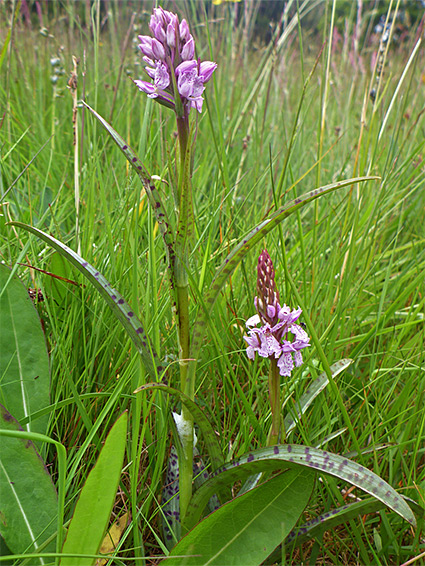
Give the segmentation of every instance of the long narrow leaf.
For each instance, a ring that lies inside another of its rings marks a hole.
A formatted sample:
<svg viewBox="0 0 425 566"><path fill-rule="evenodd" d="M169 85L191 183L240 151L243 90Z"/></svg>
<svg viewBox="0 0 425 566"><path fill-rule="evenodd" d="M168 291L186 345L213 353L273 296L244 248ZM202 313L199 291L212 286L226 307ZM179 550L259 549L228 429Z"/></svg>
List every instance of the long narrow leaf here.
<svg viewBox="0 0 425 566"><path fill-rule="evenodd" d="M105 119L87 104L83 102L84 105L100 123L109 134L113 140L120 149L140 179L147 194L149 202L159 227L165 246L168 265L172 268L175 260L174 237L168 217L160 196L145 167L133 150ZM174 270L169 268L169 275L172 281L172 286L174 289Z"/></svg>
<svg viewBox="0 0 425 566"><path fill-rule="evenodd" d="M108 435L94 467L89 474L83 487L74 512L63 548L63 554L75 555L61 558L61 566L92 566L93 559L78 555L96 554L101 546L110 518L113 505L116 495L122 468L126 442L128 413L124 412L117 420Z"/></svg>
<svg viewBox="0 0 425 566"><path fill-rule="evenodd" d="M144 328L132 309L117 290L90 264L75 252L67 246L53 237L34 227L18 222L11 222L10 225L22 228L39 237L54 248L82 273L101 295L109 306L116 317L121 323L135 345L141 356L146 369L152 378L156 378L163 373L164 370L160 364L154 348L145 332Z"/></svg>
<svg viewBox="0 0 425 566"><path fill-rule="evenodd" d="M365 500L347 504L327 512L296 528L289 534L286 540L287 543L295 543L297 546L314 537L319 537L327 530L357 517L368 514L377 512L385 508L385 504L374 498L367 498ZM418 516L423 516L425 510L414 501L403 496L403 497L416 512Z"/></svg>
<svg viewBox="0 0 425 566"><path fill-rule="evenodd" d="M416 526L416 520L411 510L404 500L390 485L366 468L344 457L310 447L287 444L257 450L243 456L223 466L212 475L211 479L205 482L193 496L189 506L185 520L185 527L190 529L197 523L210 496L221 488L245 477L263 471L297 465L306 466L322 473L330 474L363 490L381 501L411 524Z"/></svg>

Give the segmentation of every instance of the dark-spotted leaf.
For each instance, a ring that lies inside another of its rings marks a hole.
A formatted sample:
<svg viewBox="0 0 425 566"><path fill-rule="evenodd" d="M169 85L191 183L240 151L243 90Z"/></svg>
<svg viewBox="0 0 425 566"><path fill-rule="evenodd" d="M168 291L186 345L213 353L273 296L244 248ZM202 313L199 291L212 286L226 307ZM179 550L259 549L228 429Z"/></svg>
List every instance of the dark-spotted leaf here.
<svg viewBox="0 0 425 566"><path fill-rule="evenodd" d="M256 488L236 498L222 506L202 521L177 544L164 562L164 566L224 566L256 566L264 561L277 545L281 543L292 529L307 504L313 490L315 473L307 469L297 468L280 474Z"/></svg>
<svg viewBox="0 0 425 566"><path fill-rule="evenodd" d="M402 497L387 483L374 473L359 464L341 456L310 447L286 444L256 450L226 464L214 472L211 477L193 495L185 517L185 527L191 529L199 520L210 496L222 488L246 477L260 472L299 465L313 469L321 473L332 475L363 490L382 502L415 527L416 522L413 512Z"/></svg>
<svg viewBox="0 0 425 566"><path fill-rule="evenodd" d="M101 295L134 343L142 358L145 368L152 378L157 378L163 371L158 361L157 355L141 323L138 319L133 310L126 302L119 292L115 289L111 285L102 274L98 272L95 268L70 248L58 240L36 228L19 222L11 222L9 224L26 230L40 238L52 247L62 255L73 265L77 268Z"/></svg>
<svg viewBox="0 0 425 566"><path fill-rule="evenodd" d="M97 554L103 540L111 515L112 508L115 500L123 463L127 431L127 411L121 415L112 428L108 435L94 467L90 472L83 487L74 512L63 547L63 553L71 555L61 559L61 566L91 566L94 560L80 555L90 555Z"/></svg>
<svg viewBox="0 0 425 566"><path fill-rule="evenodd" d="M46 433L49 415L45 414L34 420L30 417L33 413L49 406L50 386L49 362L46 343L39 316L30 298L27 290L16 275L11 277L11 270L6 266L0 263L0 401L19 423L25 418L26 424L22 427L29 432Z"/></svg>
<svg viewBox="0 0 425 566"><path fill-rule="evenodd" d="M329 511L294 529L287 537L286 542L297 546L314 537L321 537L325 531L357 517L377 512L385 508L385 505L380 501L374 498L367 498L367 499L344 505ZM419 517L424 517L424 508L419 505L414 501L404 496L403 497Z"/></svg>
<svg viewBox="0 0 425 566"><path fill-rule="evenodd" d="M0 465L0 532L10 550L16 554L31 552L36 553L47 540L56 533L57 525L57 511L58 507L56 490L49 474L33 443L27 439L15 438L1 435ZM0 429L8 431L23 431L22 427L4 407L0 404ZM31 565L41 565L46 564L46 560L41 557L31 559ZM43 551L55 552L55 542L52 541Z"/></svg>

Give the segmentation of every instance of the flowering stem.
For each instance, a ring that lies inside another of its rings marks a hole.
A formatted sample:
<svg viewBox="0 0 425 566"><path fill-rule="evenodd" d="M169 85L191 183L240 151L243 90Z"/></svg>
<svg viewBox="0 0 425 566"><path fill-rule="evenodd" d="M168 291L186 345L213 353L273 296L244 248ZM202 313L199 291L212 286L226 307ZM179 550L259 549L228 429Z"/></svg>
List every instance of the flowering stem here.
<svg viewBox="0 0 425 566"><path fill-rule="evenodd" d="M269 374L269 394L272 417L272 422L268 437L267 445L270 446L278 444L281 425L281 416L280 383L280 374L276 359L271 359Z"/></svg>
<svg viewBox="0 0 425 566"><path fill-rule="evenodd" d="M188 367L190 350L189 297L189 290L187 270L188 258L188 242L186 237L181 233L177 233L175 271L179 347L180 390L188 395L190 399L194 399L194 383L188 377ZM183 405L181 414L183 426L179 432L180 439L182 446L182 452L179 464L180 519L183 520L192 495L194 428L193 416ZM191 207L186 207L187 203L180 202L182 198L192 198L185 189L190 181L190 171L186 166L186 160L189 159L188 152L189 128L187 115L181 116L176 115L177 122L179 146L179 164L178 193L179 214L185 218L179 218L179 231L186 231L189 221L186 217Z"/></svg>

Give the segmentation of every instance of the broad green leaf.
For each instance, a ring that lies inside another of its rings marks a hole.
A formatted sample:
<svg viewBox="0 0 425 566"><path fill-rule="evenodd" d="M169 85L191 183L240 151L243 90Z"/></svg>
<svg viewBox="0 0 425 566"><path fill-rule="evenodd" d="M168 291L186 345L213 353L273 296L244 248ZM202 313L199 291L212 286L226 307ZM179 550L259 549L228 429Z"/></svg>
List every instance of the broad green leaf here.
<svg viewBox="0 0 425 566"><path fill-rule="evenodd" d="M324 372L319 375L319 377L313 381L305 392L295 404L295 408L297 412L297 418L303 415L314 400L326 387L329 382L328 378L325 372ZM353 363L353 360L346 358L335 363L330 367L333 379ZM296 426L296 421L290 413L285 417L284 428L286 434L290 433Z"/></svg>
<svg viewBox="0 0 425 566"><path fill-rule="evenodd" d="M165 371L159 363L157 355L141 323L136 316L132 308L128 304L117 290L113 288L103 275L99 273L96 269L70 248L53 237L34 227L18 222L12 222L8 224L24 229L37 236L53 247L83 274L89 282L93 285L103 298L111 309L115 316L119 320L141 355L144 365L147 371L152 378L156 378Z"/></svg>
<svg viewBox="0 0 425 566"><path fill-rule="evenodd" d="M0 490L1 494L0 511L0 531L9 549L16 554L32 552L36 553L47 540L56 533L57 523L58 504L56 491L50 476L33 443L29 439L14 438L1 435L0 465ZM0 404L0 428L7 431L22 431L22 427L4 407ZM50 561L40 558L32 559L31 564L43 565ZM42 550L49 552L55 552L55 545L54 541Z"/></svg>
<svg viewBox="0 0 425 566"><path fill-rule="evenodd" d="M110 518L117 491L123 463L127 431L127 412L124 412L117 420L108 435L94 467L89 474L79 496L63 547L63 554L75 555L61 558L61 566L91 566L95 560L80 555L92 555L97 553L102 543Z"/></svg>
<svg viewBox="0 0 425 566"><path fill-rule="evenodd" d="M189 379L194 379L197 359L201 348L204 334L210 315L213 306L221 290L240 262L253 248L260 241L286 218L302 207L320 197L347 186L351 186L357 183L378 180L381 177L370 176L368 177L359 177L333 183L316 189L299 197L285 205L268 218L260 223L249 232L240 243L236 245L219 268L218 268L209 288L206 293L193 328L192 341L190 356L194 361L189 363Z"/></svg>
<svg viewBox="0 0 425 566"><path fill-rule="evenodd" d="M217 437L208 419L202 410L187 395L176 389L160 383L151 383L140 387L134 392L136 393L148 390L159 390L167 393L180 399L180 400L191 413L202 434L204 440L211 460L211 469L213 471L223 464L224 460Z"/></svg>
<svg viewBox="0 0 425 566"><path fill-rule="evenodd" d="M194 494L189 505L185 519L185 528L190 529L198 522L209 498L222 487L233 483L238 480L243 479L248 475L253 475L262 471L290 467L294 465L306 466L322 473L329 474L358 487L381 501L415 527L416 521L412 511L401 496L391 486L370 470L342 456L310 447L287 444L285 445L278 445L254 451L228 463L217 470Z"/></svg>
<svg viewBox="0 0 425 566"><path fill-rule="evenodd" d="M39 316L30 298L26 289L17 276L11 277L11 270L6 266L0 263L0 401L5 407L19 422L26 418L25 431L42 433L46 433L49 417L48 413L32 421L31 415L37 411L49 406L50 384L49 362L46 343Z"/></svg>
<svg viewBox="0 0 425 566"><path fill-rule="evenodd" d="M291 530L306 506L313 490L315 473L309 469L297 468L280 474L251 491L228 502L203 520L176 545L164 563L171 566L214 566L256 566L262 563L278 544L282 542Z"/></svg>

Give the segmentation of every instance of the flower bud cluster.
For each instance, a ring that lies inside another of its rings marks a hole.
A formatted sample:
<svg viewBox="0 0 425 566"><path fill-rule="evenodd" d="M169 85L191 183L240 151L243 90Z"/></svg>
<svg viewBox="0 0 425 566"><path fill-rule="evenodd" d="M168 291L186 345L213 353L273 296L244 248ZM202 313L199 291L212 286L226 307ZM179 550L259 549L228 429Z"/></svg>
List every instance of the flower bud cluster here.
<svg viewBox="0 0 425 566"><path fill-rule="evenodd" d="M176 105L176 96L179 96L186 115L189 113L191 107L196 108L201 113L203 101L202 95L205 89L204 84L208 82L217 66L215 62L195 60L195 43L185 19L180 22L177 15L160 7L154 9L149 26L153 36L139 36L139 48L143 55L143 59L146 64L145 71L154 83L140 80L134 81L139 89L165 106L175 109Z"/></svg>
<svg viewBox="0 0 425 566"><path fill-rule="evenodd" d="M256 352L261 357L278 359L277 365L281 376L290 376L294 366L299 367L303 362L301 350L309 346L309 337L303 328L296 323L302 312L300 308L292 310L285 303L282 307L279 302L279 294L275 284L275 273L271 259L267 251L263 250L258 260L257 295L254 301L257 313L245 322L249 333L244 338L248 345L246 352L249 359L254 359Z"/></svg>

